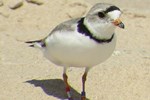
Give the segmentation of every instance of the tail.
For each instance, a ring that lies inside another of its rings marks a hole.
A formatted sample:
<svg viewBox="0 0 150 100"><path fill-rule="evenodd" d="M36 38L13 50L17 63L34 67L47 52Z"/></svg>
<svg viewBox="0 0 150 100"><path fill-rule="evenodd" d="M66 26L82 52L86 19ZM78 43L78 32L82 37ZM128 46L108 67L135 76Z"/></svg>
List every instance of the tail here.
<svg viewBox="0 0 150 100"><path fill-rule="evenodd" d="M46 45L44 41L42 40L36 40L32 41L28 41L24 43L29 43L30 45L28 46L32 47L36 47L41 49L42 48L46 47Z"/></svg>

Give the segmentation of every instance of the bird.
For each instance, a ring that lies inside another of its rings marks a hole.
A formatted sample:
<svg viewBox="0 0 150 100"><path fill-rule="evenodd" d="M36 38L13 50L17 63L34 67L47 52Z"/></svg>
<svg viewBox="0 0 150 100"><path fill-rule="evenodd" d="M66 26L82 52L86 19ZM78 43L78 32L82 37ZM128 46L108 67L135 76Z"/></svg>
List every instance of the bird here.
<svg viewBox="0 0 150 100"><path fill-rule="evenodd" d="M68 100L73 100L73 98L70 91L70 86L68 82L67 69L70 67L86 68L83 75L82 78L82 83L81 100L86 100L86 96L85 85L87 75L90 69L99 64L100 64L109 58L112 54L114 50L116 45L116 41L117 37L116 36L115 29L118 27L123 29L126 27L125 26L121 20L120 20L122 12L119 7L116 6L112 4L106 3L97 3L92 7L86 15L79 18L74 18L61 23L58 25L43 39L31 41L27 41L26 43L30 43L30 47L34 47L38 48L42 51L44 56L50 61L55 64L63 67L63 79L65 86Z"/></svg>

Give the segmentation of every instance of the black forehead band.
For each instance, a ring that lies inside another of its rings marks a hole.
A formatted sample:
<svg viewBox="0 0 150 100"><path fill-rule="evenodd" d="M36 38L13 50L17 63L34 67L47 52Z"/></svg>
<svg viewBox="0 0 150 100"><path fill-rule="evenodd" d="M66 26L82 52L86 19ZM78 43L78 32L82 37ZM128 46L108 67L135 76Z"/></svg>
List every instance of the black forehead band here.
<svg viewBox="0 0 150 100"><path fill-rule="evenodd" d="M116 10L119 10L120 12L120 9L118 7L114 6L110 6L110 7L106 9L107 10L103 12L106 13Z"/></svg>

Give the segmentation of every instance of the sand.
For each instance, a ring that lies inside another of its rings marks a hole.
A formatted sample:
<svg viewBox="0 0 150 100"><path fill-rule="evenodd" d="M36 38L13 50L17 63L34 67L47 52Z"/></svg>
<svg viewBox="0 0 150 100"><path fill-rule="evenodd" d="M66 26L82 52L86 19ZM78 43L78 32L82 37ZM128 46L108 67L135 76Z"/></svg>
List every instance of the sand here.
<svg viewBox="0 0 150 100"><path fill-rule="evenodd" d="M150 100L150 32L150 1L148 0L102 0L44 0L37 0L43 3L39 5L22 0L23 4L13 9L9 7L15 6L15 4L11 4L10 0L0 0L2 3L0 7L0 100L63 100L67 98L64 89L64 85L62 79L62 73L63 69L53 64L43 57L42 52L38 49L33 48L29 48L27 44L24 43L25 41L39 39L43 38L48 35L53 28L60 23L66 20L77 17L84 16L91 6L97 2L105 2L114 4L120 7L123 11L122 20L126 26L124 30L117 28L116 31L118 37L116 49L114 53L107 61L102 64L98 65L91 70L88 75L86 84L87 98L89 100ZM73 68L68 69L69 82L71 85L72 93L75 100L80 100L81 84L81 77L85 69Z"/></svg>

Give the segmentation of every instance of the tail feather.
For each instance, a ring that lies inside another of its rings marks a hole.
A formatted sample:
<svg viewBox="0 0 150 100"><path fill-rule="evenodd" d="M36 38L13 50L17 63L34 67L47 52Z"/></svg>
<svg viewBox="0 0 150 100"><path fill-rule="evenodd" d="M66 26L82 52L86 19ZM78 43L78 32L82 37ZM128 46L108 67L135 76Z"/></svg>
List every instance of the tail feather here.
<svg viewBox="0 0 150 100"><path fill-rule="evenodd" d="M32 47L36 47L41 48L46 46L44 42L42 41L44 40L36 40L32 41L28 41L24 43L27 43L32 44L28 46Z"/></svg>
<svg viewBox="0 0 150 100"><path fill-rule="evenodd" d="M43 41L41 40L36 40L32 41L27 41L24 43L39 43Z"/></svg>
<svg viewBox="0 0 150 100"><path fill-rule="evenodd" d="M32 44L30 45L28 46L30 47L36 47Z"/></svg>

